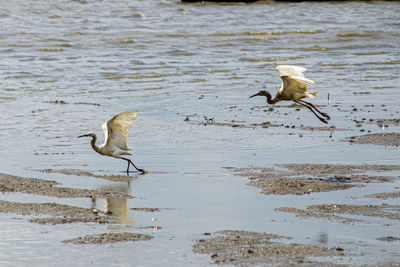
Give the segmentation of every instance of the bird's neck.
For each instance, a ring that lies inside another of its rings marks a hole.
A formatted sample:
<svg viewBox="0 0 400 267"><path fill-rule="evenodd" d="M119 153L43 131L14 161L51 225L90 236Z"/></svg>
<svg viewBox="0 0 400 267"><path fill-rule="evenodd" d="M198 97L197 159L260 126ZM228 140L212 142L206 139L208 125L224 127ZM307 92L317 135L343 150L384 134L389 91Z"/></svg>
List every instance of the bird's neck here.
<svg viewBox="0 0 400 267"><path fill-rule="evenodd" d="M97 137L95 134L92 138L91 143L92 148L97 152L100 153L100 149L97 145L96 147Z"/></svg>
<svg viewBox="0 0 400 267"><path fill-rule="evenodd" d="M274 103L278 102L276 98L276 96L273 100L271 94L268 92L266 92L267 103L270 104L276 104Z"/></svg>

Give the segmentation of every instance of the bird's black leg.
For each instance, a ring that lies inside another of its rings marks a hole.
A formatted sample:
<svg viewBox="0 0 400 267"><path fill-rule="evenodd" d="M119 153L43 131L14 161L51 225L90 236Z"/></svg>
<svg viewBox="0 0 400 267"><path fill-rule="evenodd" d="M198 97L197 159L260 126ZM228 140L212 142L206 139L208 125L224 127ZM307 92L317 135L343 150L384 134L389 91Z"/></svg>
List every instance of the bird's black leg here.
<svg viewBox="0 0 400 267"><path fill-rule="evenodd" d="M311 111L312 111L315 116L321 121L327 124L328 122L323 118L319 116L318 115L311 107L306 104L299 101L300 102L296 102L306 107Z"/></svg>
<svg viewBox="0 0 400 267"><path fill-rule="evenodd" d="M313 108L320 114L329 120L330 120L330 116L326 113L322 112L315 107L312 103L304 101L305 100L300 100L300 102L303 102L301 103L306 104L312 107Z"/></svg>
<svg viewBox="0 0 400 267"><path fill-rule="evenodd" d="M133 167L138 171L142 173L145 173L146 171L142 169L137 168L135 165L130 159L121 157L121 159L123 159L127 161L128 161L128 165L127 172L129 175L129 169L131 163Z"/></svg>

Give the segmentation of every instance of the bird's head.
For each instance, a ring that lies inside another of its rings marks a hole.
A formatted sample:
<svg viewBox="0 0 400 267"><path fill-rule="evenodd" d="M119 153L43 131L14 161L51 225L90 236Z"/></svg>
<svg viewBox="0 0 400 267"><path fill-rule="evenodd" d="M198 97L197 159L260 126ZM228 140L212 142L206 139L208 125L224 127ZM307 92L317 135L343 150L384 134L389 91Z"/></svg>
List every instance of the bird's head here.
<svg viewBox="0 0 400 267"><path fill-rule="evenodd" d="M257 93L249 97L250 98L257 96L266 96L266 98L269 94L270 95L267 91L263 90L262 90Z"/></svg>
<svg viewBox="0 0 400 267"><path fill-rule="evenodd" d="M95 133L91 132L88 133L77 137L77 138L86 137L93 137L91 138L95 137Z"/></svg>

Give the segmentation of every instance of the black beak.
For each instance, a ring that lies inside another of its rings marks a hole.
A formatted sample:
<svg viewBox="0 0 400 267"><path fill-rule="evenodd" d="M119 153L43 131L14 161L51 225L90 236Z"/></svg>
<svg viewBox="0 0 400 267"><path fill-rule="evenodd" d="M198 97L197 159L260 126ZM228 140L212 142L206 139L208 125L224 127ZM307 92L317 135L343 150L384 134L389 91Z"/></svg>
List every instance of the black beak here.
<svg viewBox="0 0 400 267"><path fill-rule="evenodd" d="M85 137L89 135L85 134L83 135L76 137L78 138Z"/></svg>
<svg viewBox="0 0 400 267"><path fill-rule="evenodd" d="M259 93L258 93L256 94L255 94L249 97L250 98L257 96L259 96Z"/></svg>

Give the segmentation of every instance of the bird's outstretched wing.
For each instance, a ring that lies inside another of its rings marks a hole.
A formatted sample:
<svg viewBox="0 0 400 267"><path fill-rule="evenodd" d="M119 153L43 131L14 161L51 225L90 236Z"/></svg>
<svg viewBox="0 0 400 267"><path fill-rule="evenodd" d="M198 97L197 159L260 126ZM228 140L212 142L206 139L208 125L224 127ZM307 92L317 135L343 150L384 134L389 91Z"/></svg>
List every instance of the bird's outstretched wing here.
<svg viewBox="0 0 400 267"><path fill-rule="evenodd" d="M135 119L136 119L138 111L134 109L133 110L129 110L119 114L115 116L106 123L103 124L102 127L105 137L105 141L104 145L114 145L124 150L128 150L130 149L127 144L127 140L128 128L132 126Z"/></svg>
<svg viewBox="0 0 400 267"><path fill-rule="evenodd" d="M276 70L277 70L280 76L289 76L304 77L303 72L304 72L308 69L302 67L290 65L279 65L281 66L277 66Z"/></svg>
<svg viewBox="0 0 400 267"><path fill-rule="evenodd" d="M307 90L307 86L311 86L315 84L312 80L305 78L303 74L307 69L302 67L297 66L285 65L281 65L276 68L282 80L283 85L281 89L298 91L302 92L306 92Z"/></svg>

